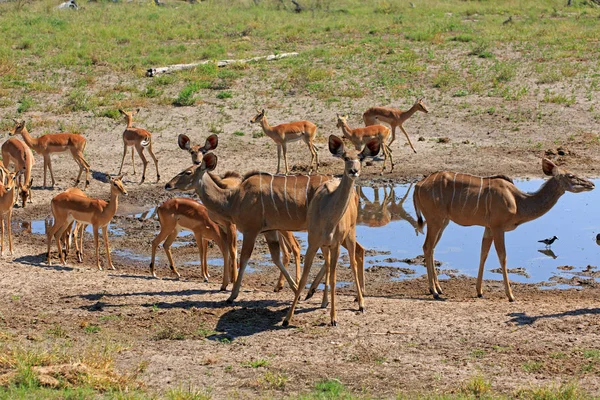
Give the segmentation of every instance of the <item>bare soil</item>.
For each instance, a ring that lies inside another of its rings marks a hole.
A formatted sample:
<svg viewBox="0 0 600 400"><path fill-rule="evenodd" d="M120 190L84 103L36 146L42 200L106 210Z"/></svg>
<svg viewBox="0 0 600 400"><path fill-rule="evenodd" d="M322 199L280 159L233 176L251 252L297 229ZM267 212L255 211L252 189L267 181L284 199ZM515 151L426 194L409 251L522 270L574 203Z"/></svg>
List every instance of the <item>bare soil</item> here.
<svg viewBox="0 0 600 400"><path fill-rule="evenodd" d="M354 392L390 398L397 394L457 392L475 375L491 380L494 391L511 394L517 389L576 381L586 392L600 396L600 361L590 350L600 350L600 288L592 286L579 290L545 290L536 286L512 284L517 303L507 303L500 281L486 281L484 299L475 298L475 280L461 277L442 282L446 301L431 300L423 277L403 282L390 282L390 271L380 267L367 274L367 313L358 314L351 287L339 289L338 328L328 327L329 311L320 308L320 294L301 303L290 328L280 326L293 295L289 289L273 293L277 272L268 262L264 243L259 243L251 263L258 271L246 275L240 297L233 306L224 302L230 293L218 292L222 268L211 267L211 283L202 283L199 266L182 266L183 262L198 259L193 244L173 249L183 279L172 279L161 249L157 266L162 279L150 279L147 258L114 255L116 271L96 271L91 236L86 236L86 259L82 265L70 259L67 267L45 264L46 236L29 232L27 223L50 215L49 198L73 184L77 169L69 155L53 157L59 188L42 189L42 159L36 155L34 204L13 210L15 253L1 259L0 301L3 329L25 341L43 342L58 325L79 345L98 339L125 344L115 357L119 369L125 373L140 372L139 379L152 391L162 392L173 387L205 388L214 398L270 396L282 397L310 391L319 380L335 377ZM543 113L541 123L527 117L517 124L490 114L472 115L453 98L436 98L433 93L425 99L431 113L414 115L405 125L418 152L413 155L400 131L393 146L395 171L379 176L380 162L363 168L362 183L402 182L417 179L436 170L446 169L482 175L541 176L541 156L545 153L574 172L589 177L598 176L597 125L589 117L587 101L566 108L557 105L516 103L506 112ZM139 220L128 215L143 212L174 195L163 190L164 182L191 164L189 155L177 148L176 135L186 133L198 144L209 135L207 126L218 118L224 121L219 139L219 173L229 170L244 172L254 169L276 172L276 146L268 137L252 138L261 129L248 123L256 108L265 105L271 124L309 118L319 126L320 173L341 173L341 163L326 153L326 136L338 132L334 118L337 110L307 97L268 94L242 98L235 108L217 99L185 108L157 107L142 110L135 124L153 132L153 147L160 161L161 180L158 184L151 159L143 186L139 184L141 165L136 154L137 174L132 175L130 154L125 161L127 197L121 198L115 223L125 234L111 236L111 247L150 257L150 242L159 228L156 219ZM52 131L61 120L86 127L86 156L94 171L89 194L107 199L109 188L103 181L105 173L116 174L122 157L122 123L82 112L66 116L44 114L26 115L32 122L53 121L30 131L34 136ZM311 155L303 143L290 144L289 162L294 172L305 173ZM361 112L372 104L363 98L352 103L351 126L358 126ZM351 281L347 262L341 262L339 281ZM483 108L488 99L466 97L459 100ZM88 333L84 328L90 324L99 325L100 332ZM210 257L220 257L215 248Z"/></svg>

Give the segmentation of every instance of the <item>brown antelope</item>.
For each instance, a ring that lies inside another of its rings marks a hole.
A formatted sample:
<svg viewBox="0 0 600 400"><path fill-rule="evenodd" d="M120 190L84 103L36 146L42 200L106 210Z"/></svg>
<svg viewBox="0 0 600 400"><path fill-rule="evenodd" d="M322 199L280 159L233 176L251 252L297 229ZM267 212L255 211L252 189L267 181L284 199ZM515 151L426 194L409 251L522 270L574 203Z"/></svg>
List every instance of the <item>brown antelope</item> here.
<svg viewBox="0 0 600 400"><path fill-rule="evenodd" d="M297 287L280 261L280 246L277 231L305 231L308 205L317 189L323 183L333 178L329 176L317 175L278 176L266 173L254 172L247 174L239 185L229 189L218 182L213 174L208 173L216 168L217 156L211 153L204 155L202 165L188 168L175 177L165 186L165 190L188 190L195 189L202 202L212 215L218 216L221 220L236 224L237 229L243 234L243 240L239 273L228 302L233 302L238 296L245 269L252 252L258 234L264 233L273 261L279 268L293 289ZM361 284L364 288L363 264L364 260L364 249L357 243L356 256L359 261L359 274Z"/></svg>
<svg viewBox="0 0 600 400"><path fill-rule="evenodd" d="M482 242L479 268L476 287L478 296L482 297L482 281L485 262L493 241L501 265L506 295L511 303L514 299L510 286L506 264L505 233L513 230L523 223L539 218L551 209L566 191L577 193L594 189L593 183L558 167L551 161L544 158L541 163L544 174L552 176L537 192L530 194L521 191L505 176L478 177L466 174L445 171L433 173L416 184L413 198L419 226L422 232L424 218L427 224L426 238L423 247L427 269L429 289L436 299L442 294L434 264L433 252L447 224L451 221L463 226L479 225L485 227Z"/></svg>
<svg viewBox="0 0 600 400"><path fill-rule="evenodd" d="M331 326L337 326L335 290L336 280L336 267L339 256L341 243L344 242L349 254L351 268L355 275L354 279L358 282L356 260L354 256L354 251L356 244L356 228L358 209L358 203L354 185L355 180L360 174L361 162L365 157L376 155L379 151L381 143L379 139L373 139L367 143L362 153L347 152L341 138L330 134L329 139L329 150L336 157L342 158L345 163L344 174L341 181L328 181L318 188L309 205L307 215L308 247L306 252L303 273L292 304L283 323L283 327L289 325L299 298L306 283L316 252L321 249L325 258L329 260L329 285L331 292ZM357 284L359 311L364 311L364 301L361 286Z"/></svg>
<svg viewBox="0 0 600 400"><path fill-rule="evenodd" d="M229 278L233 283L237 278L237 232L235 224L220 219L218 215L211 215L210 210L208 215L221 226L222 231L225 235L224 239L226 243L230 266L224 270L229 273ZM191 155L193 164L198 166L202 161L202 156L208 152L218 147L218 136L214 134L208 137L205 142L204 146L196 145L191 145L191 141L187 135L181 134L178 137L178 144L181 149L188 151ZM282 261L286 269L290 259L290 251L293 253L296 261L296 281L300 280L300 246L294 235L290 232L283 231L279 233L280 244L283 255ZM220 180L221 185L231 188L240 184L243 178L240 174L233 172L228 172L221 178L215 176L215 178ZM280 278L274 289L275 292L279 291L284 287L285 276L280 273ZM229 281L226 274L223 275L223 284L221 289L225 290Z"/></svg>
<svg viewBox="0 0 600 400"><path fill-rule="evenodd" d="M70 224L67 219L67 226L62 235L61 242L64 243L64 248L65 258L69 255L72 238L73 238L75 245L77 259L79 263L83 263L83 241L84 231L87 224L81 223L75 220L70 221ZM88 197L85 192L75 187L65 190L65 193L70 193L79 196ZM50 226L46 229L49 230Z"/></svg>
<svg viewBox="0 0 600 400"><path fill-rule="evenodd" d="M55 180L53 174L50 154L62 152L69 150L73 158L80 168L76 181L75 186L79 184L82 172L85 170L86 174L86 181L84 189L89 185L89 177L90 167L84 157L84 152L86 145L86 140L82 135L68 133L46 134L36 138L31 137L27 130L25 121L19 122L14 119L15 125L9 133L10 136L21 134L26 144L37 153L42 155L44 159L44 177L43 186L47 187L46 183L47 169L49 169L53 187L55 184Z"/></svg>
<svg viewBox="0 0 600 400"><path fill-rule="evenodd" d="M207 153L208 151L216 149L218 145L218 136L215 134L209 136L206 140L204 146L196 145L191 145L191 141L189 137L183 133L178 136L178 144L181 149L189 152L192 158L192 162L197 165L201 164L203 155Z"/></svg>
<svg viewBox="0 0 600 400"><path fill-rule="evenodd" d="M8 231L9 255L13 255L12 227L11 229L12 215L12 211L15 201L14 190L16 186L16 176L22 174L22 169L16 173L7 172L6 180L6 184L0 184L0 208L1 230L1 248L0 255L4 257L5 249L4 241L5 231L5 217Z"/></svg>
<svg viewBox="0 0 600 400"><path fill-rule="evenodd" d="M24 208L28 199L31 204L32 202L31 188L33 180L31 176L32 168L35 162L31 149L23 142L16 138L10 138L2 144L1 148L2 158L2 162L5 168L8 168L11 161L15 167L15 171L23 170L24 174L19 175L17 186L19 188L18 193L22 201L22 207Z"/></svg>
<svg viewBox="0 0 600 400"><path fill-rule="evenodd" d="M117 211L119 195L128 195L120 177L110 179L110 183L111 189L109 202L99 199L94 199L78 195L71 192L64 192L57 195L52 199L51 204L52 211L54 218L54 224L47 233L48 265L51 263L51 258L50 247L52 238L55 238L60 256L62 264L65 265L65 259L61 247L60 240L70 221L75 220L82 223L93 225L94 240L96 249L97 268L102 271L99 258L99 228L102 227L103 238L105 243L107 260L110 268L115 269L110 256L110 250L108 238L108 225Z"/></svg>
<svg viewBox="0 0 600 400"><path fill-rule="evenodd" d="M124 116L127 126L123 134L123 140L124 146L122 162L118 174L121 175L122 170L127 152L127 148L131 146L132 148L131 152L133 173L135 176L134 148L136 149L143 163L143 168L142 177L140 183L141 185L145 180L145 175L148 162L144 154L144 150L146 147L155 164L157 177L157 183L160 179L160 176L158 166L158 160L154 154L152 148L152 137L151 133L144 129L140 128L135 128L132 126L133 122L133 116L139 113L139 109L129 112L119 109L119 112Z"/></svg>
<svg viewBox="0 0 600 400"><path fill-rule="evenodd" d="M227 253L220 227L213 221L209 217L206 207L194 200L185 198L173 198L164 202L158 207L157 212L161 228L160 232L152 242L152 257L150 265L150 271L155 278L156 276L154 264L157 246L164 241L163 248L169 261L171 270L179 277L181 277L175 266L171 251L171 245L176 238L180 229L186 229L193 232L196 240L200 255L201 269L204 281L207 282L209 277L207 259L207 241L212 240L217 244L224 257L224 266L227 267L228 263Z"/></svg>
<svg viewBox="0 0 600 400"><path fill-rule="evenodd" d="M297 141L301 139L305 142L311 153L311 162L309 168L309 174L312 170L313 160L316 164L316 171L318 171L319 163L317 148L313 144L316 134L317 126L312 122L304 120L274 126L270 126L266 117L264 108L262 111L257 111L257 115L250 120L251 123L260 123L265 134L269 137L277 144L278 160L277 175L280 171L281 155L282 151L285 165L285 175L289 173L287 158L287 143Z"/></svg>
<svg viewBox="0 0 600 400"><path fill-rule="evenodd" d="M417 111L428 113L428 110L420 97L409 110L405 111L397 109L385 107L373 107L368 109L363 115L364 124L368 126L380 124L382 122L389 124L392 130L392 139L389 144L389 147L395 140L395 135L396 127L399 127L405 135L410 146L414 153L417 153L407 133L403 127L403 123Z"/></svg>
<svg viewBox="0 0 600 400"><path fill-rule="evenodd" d="M389 158L391 166L389 171L392 172L394 166L391 151L389 147L386 143L390 136L390 129L382 125L373 125L362 128L351 129L347 122L347 116L342 116L337 114L337 122L336 126L341 129L344 137L351 141L357 151L360 151L366 143L373 139L379 140L381 148L384 154L384 161L382 170L382 174L385 169L387 160Z"/></svg>

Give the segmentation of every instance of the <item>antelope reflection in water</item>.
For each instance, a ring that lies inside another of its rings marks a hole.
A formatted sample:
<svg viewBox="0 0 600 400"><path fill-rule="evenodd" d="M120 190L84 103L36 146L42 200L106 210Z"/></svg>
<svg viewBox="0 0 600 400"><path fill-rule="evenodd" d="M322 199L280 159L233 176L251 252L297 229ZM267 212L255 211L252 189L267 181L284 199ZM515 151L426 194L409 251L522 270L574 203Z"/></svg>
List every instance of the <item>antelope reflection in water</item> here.
<svg viewBox="0 0 600 400"><path fill-rule="evenodd" d="M407 221L415 230L415 232L418 236L418 226L416 221L404 208L404 202L408 197L413 186L411 182L408 188L402 197L396 195L396 188L390 185L372 188L373 192L373 200L371 201L364 193L362 187L357 187L360 199L358 217L358 224L373 227L381 227L386 225L392 221Z"/></svg>

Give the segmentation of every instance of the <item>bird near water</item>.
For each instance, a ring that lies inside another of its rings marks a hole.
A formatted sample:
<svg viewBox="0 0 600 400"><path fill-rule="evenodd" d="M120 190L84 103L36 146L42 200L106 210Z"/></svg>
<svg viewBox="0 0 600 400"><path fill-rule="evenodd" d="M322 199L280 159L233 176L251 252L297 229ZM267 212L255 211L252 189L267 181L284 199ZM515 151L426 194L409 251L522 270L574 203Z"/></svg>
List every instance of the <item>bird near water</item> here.
<svg viewBox="0 0 600 400"><path fill-rule="evenodd" d="M554 236L551 238L540 240L538 242L543 243L547 246L545 247L550 247L554 242L554 241L558 239L556 236Z"/></svg>

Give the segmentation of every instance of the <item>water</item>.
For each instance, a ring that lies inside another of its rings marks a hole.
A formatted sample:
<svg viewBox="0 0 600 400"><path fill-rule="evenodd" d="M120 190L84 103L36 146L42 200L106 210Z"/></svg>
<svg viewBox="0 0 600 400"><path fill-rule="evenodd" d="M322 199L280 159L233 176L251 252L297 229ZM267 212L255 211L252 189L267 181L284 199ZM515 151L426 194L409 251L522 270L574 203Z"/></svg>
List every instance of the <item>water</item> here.
<svg viewBox="0 0 600 400"><path fill-rule="evenodd" d="M556 277L570 279L577 275L591 275L584 271L588 265L596 265L600 259L600 248L595 239L600 229L600 219L596 218L593 206L600 200L600 190L575 194L566 192L549 212L536 220L529 222L506 234L507 269L523 268L526 275L509 273L511 281L527 283L556 282ZM397 260L415 257L422 254L424 235L416 235L416 221L412 197L412 184L375 188L363 187L359 192L361 199L357 239L366 248L390 253L383 255L370 256L365 259L365 267L375 264L409 268L417 270L417 275L427 273L423 266L405 263ZM441 270L456 270L458 274L475 277L478 269L481 241L484 228L479 226L463 227L451 222L445 230L435 250L434 258L442 262ZM502 280L501 273L490 272L500 267L493 245L485 267L484 279ZM526 192L534 192L542 185L543 180L515 181L518 188ZM548 249L536 241L554 236L560 238ZM568 272L556 268L566 265L575 267ZM400 279L411 279L410 275ZM562 283L559 287L569 287Z"/></svg>
<svg viewBox="0 0 600 400"><path fill-rule="evenodd" d="M25 231L35 234L46 235L48 230L52 227L54 222L52 217L48 217L44 220L36 220L29 222L24 221L20 223L20 228ZM123 228L117 227L115 223L111 223L109 226L109 236L121 236L125 235L125 231ZM87 225L85 229L86 233L93 234L93 230L92 225ZM101 235L103 229L99 229L99 234Z"/></svg>

